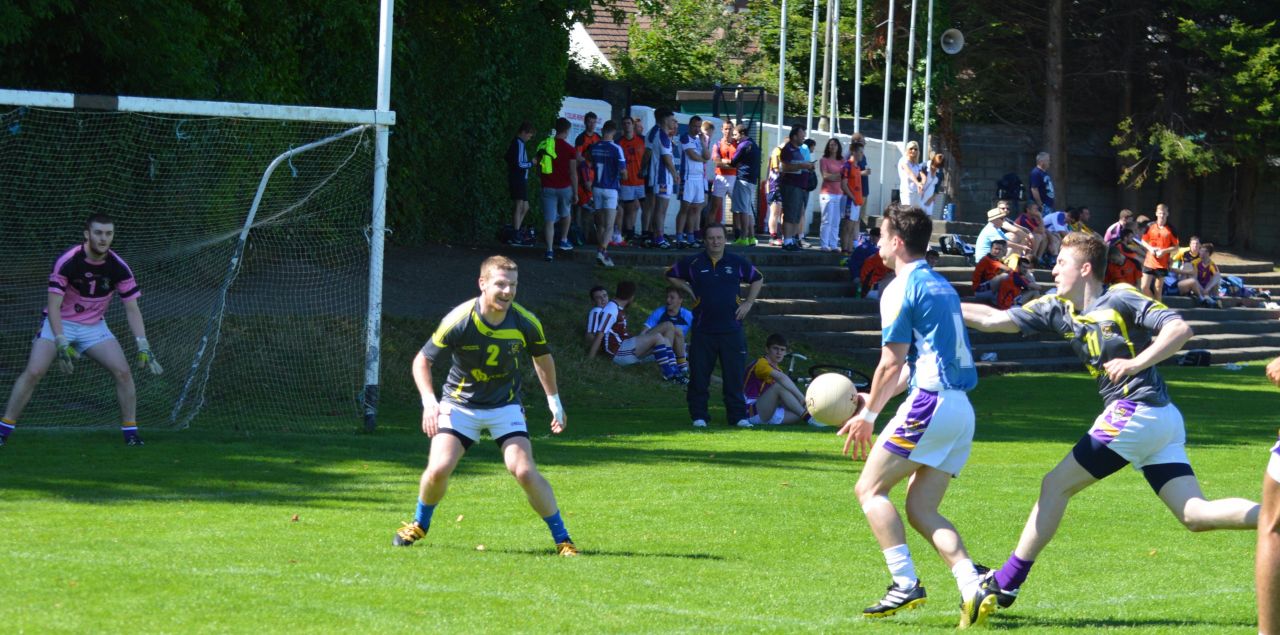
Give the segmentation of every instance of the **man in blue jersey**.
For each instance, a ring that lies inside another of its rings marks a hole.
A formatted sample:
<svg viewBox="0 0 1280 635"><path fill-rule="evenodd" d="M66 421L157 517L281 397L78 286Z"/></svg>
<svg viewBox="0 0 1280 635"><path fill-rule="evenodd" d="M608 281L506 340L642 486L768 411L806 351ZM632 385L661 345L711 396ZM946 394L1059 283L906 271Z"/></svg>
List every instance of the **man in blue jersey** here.
<svg viewBox="0 0 1280 635"><path fill-rule="evenodd" d="M649 156L648 175L646 183L646 195L644 206L646 227L650 234L652 246L664 249L672 247L664 238L665 218L670 198L676 194L681 183L674 161L676 150L672 138L677 128L676 118L670 109L660 107L655 113L656 122L646 135L646 150Z"/></svg>
<svg viewBox="0 0 1280 635"><path fill-rule="evenodd" d="M1005 311L967 302L963 308L965 324L985 332L1057 333L1072 343L1072 349L1098 383L1098 391L1106 405L1091 427L1058 464L1043 478L1038 496L1015 549L1005 564L985 578L997 582L1000 606L1011 606L1038 556L1056 534L1071 497L1129 465L1142 472L1150 487L1184 526L1193 531L1255 528L1259 517L1258 503L1239 498L1207 500L1186 455L1184 422L1155 366L1178 351L1194 333L1178 314L1124 283L1102 289L1108 249L1100 236L1076 232L1064 239L1053 272L1057 293ZM1156 335L1147 345L1148 331Z"/></svg>
<svg viewBox="0 0 1280 635"><path fill-rule="evenodd" d="M981 625L995 609L997 598L992 583L983 583L955 527L937 511L948 486L968 460L974 428L974 413L966 393L977 385L977 375L961 313L959 297L947 279L930 268L925 260L932 229L931 218L920 208L893 203L884 211L878 251L887 266L894 267L896 276L881 295L882 353L864 409L845 422L838 434L847 436L843 451L867 462L854 489L894 579L883 599L862 611L865 617L883 617L923 604L927 595L916 574L899 513L887 497L899 482L910 479L905 505L911 525L931 543L951 569L962 597L959 628ZM911 392L873 445L871 439L875 420L891 398L909 387Z"/></svg>
<svg viewBox="0 0 1280 635"><path fill-rule="evenodd" d="M503 256L493 256L482 262L479 279L480 295L459 305L448 314L412 362L413 375L423 403L422 431L431 438L429 461L421 477L415 518L396 532L392 543L397 546L410 546L426 537L436 505L444 498L450 476L466 450L486 432L499 447L508 470L523 489L530 504L548 526L560 556L576 556L578 552L563 523L552 488L535 466L521 398L522 358L528 354L547 397L553 435L562 432L568 420L558 394L555 364L540 321L530 312L514 302L518 281L517 263ZM432 366L447 360L450 364L441 399L437 399L432 376Z"/></svg>
<svg viewBox="0 0 1280 635"><path fill-rule="evenodd" d="M611 120L605 123L601 131L601 139L590 147L590 157L595 169L595 176L592 183L593 201L596 228L597 250L596 261L608 268L615 266L606 249L613 236L613 226L616 218L621 180L626 168L626 157L621 147L613 141L617 128L615 122Z"/></svg>

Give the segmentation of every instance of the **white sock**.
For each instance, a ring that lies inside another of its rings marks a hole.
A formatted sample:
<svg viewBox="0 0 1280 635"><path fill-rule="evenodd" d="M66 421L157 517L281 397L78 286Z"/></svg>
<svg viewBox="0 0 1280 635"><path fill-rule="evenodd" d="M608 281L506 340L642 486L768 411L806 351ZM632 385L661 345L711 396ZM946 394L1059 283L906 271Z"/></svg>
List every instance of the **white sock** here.
<svg viewBox="0 0 1280 635"><path fill-rule="evenodd" d="M883 550L887 566L895 584L904 589L910 589L915 587L918 580L907 544L902 544Z"/></svg>
<svg viewBox="0 0 1280 635"><path fill-rule="evenodd" d="M966 598L971 597L976 591L979 585L980 577L971 559L963 559L955 564L952 568L952 572L962 596Z"/></svg>

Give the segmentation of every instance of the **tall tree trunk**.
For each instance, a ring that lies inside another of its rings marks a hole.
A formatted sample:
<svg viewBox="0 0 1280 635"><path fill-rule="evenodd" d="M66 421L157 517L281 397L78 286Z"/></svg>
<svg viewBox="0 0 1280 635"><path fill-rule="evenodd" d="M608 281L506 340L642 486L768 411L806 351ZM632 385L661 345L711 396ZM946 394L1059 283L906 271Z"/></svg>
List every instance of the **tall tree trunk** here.
<svg viewBox="0 0 1280 635"><path fill-rule="evenodd" d="M1046 151L1050 153L1053 164L1051 171L1055 176L1055 202L1058 207L1065 207L1068 200L1068 163L1064 114L1063 67L1063 47L1065 39L1065 27L1064 0L1049 0L1048 31L1046 41L1046 80L1043 136Z"/></svg>
<svg viewBox="0 0 1280 635"><path fill-rule="evenodd" d="M1227 211L1228 223L1228 240L1233 247L1238 245L1241 249L1246 251L1264 247L1265 240L1254 241L1253 230L1257 192L1261 166L1256 158L1244 158L1234 169L1234 184L1232 196L1228 197L1229 207Z"/></svg>
<svg viewBox="0 0 1280 635"><path fill-rule="evenodd" d="M1134 114L1134 86L1136 74L1135 63L1135 46L1123 46L1122 51L1117 123L1132 118ZM1138 209L1140 200L1137 189L1127 184L1120 188L1120 207L1129 209L1138 214L1143 212ZM1123 40L1127 42L1137 42L1139 26L1137 12L1130 12L1123 25ZM1131 162L1116 153L1115 160L1117 182Z"/></svg>
<svg viewBox="0 0 1280 635"><path fill-rule="evenodd" d="M1167 54L1167 68L1163 102L1164 120L1172 125L1176 131L1183 127L1177 123L1188 119L1188 79L1186 61L1186 56L1179 47L1169 47ZM1161 183L1161 199L1169 208L1169 220L1181 233L1179 237L1184 240L1192 235L1188 232L1192 224L1188 222L1192 216L1186 208L1187 171L1178 164L1174 164L1170 170L1168 176Z"/></svg>

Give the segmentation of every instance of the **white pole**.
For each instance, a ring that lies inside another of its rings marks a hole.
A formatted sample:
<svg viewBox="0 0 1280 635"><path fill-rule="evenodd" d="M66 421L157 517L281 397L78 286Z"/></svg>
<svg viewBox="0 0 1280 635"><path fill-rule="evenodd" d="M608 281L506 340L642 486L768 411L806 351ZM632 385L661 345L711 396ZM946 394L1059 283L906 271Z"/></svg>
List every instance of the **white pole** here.
<svg viewBox="0 0 1280 635"><path fill-rule="evenodd" d="M912 115L912 81L914 61L914 51L916 16L916 0L912 0L908 48L907 71L905 89L905 98L903 132L902 138L904 145L909 139L910 120Z"/></svg>
<svg viewBox="0 0 1280 635"><path fill-rule="evenodd" d="M927 162L930 158L930 120L931 112L930 108L931 90L931 69L933 37L932 33L934 0L928 0L928 16L926 42L926 75L924 99L923 148L922 158Z"/></svg>
<svg viewBox="0 0 1280 635"><path fill-rule="evenodd" d="M375 429L379 392L380 344L382 301L382 289L385 225L389 130L386 124L376 126L373 196L370 235L370 261L366 345L365 384L363 394L364 421L366 432ZM393 17L394 0L381 0L377 92L377 105L380 110L389 110L391 82Z"/></svg>
<svg viewBox="0 0 1280 635"><path fill-rule="evenodd" d="M862 67L861 60L863 52L862 43L862 19L863 15L862 6L862 0L857 0L856 11L856 27L855 46L856 50L855 61L855 81L854 85L855 89L854 106L854 132L860 132L861 96Z"/></svg>
<svg viewBox="0 0 1280 635"><path fill-rule="evenodd" d="M887 37L885 58L884 89L882 115L882 130L879 166L877 170L879 179L879 190L882 194L885 177L884 167L887 144L887 135L890 110L890 99L893 37L894 33L894 12L895 2L890 2L887 26ZM887 201L878 201L882 205L886 205Z"/></svg>
<svg viewBox="0 0 1280 635"><path fill-rule="evenodd" d="M838 52L839 32L840 0L828 0L834 2L835 8L832 23L833 32L832 41L832 60L830 114L830 131L834 134L839 132L838 105L838 63L839 57Z"/></svg>
<svg viewBox="0 0 1280 635"><path fill-rule="evenodd" d="M812 14L811 44L808 89L808 97L806 121L806 130L812 130L815 86L817 46L818 28L818 16L819 0L814 0Z"/></svg>
<svg viewBox="0 0 1280 635"><path fill-rule="evenodd" d="M779 138L779 142L782 134L784 101L784 87L786 40L787 12L786 0L782 0L781 11L781 26L779 52L779 59L778 102L777 123Z"/></svg>

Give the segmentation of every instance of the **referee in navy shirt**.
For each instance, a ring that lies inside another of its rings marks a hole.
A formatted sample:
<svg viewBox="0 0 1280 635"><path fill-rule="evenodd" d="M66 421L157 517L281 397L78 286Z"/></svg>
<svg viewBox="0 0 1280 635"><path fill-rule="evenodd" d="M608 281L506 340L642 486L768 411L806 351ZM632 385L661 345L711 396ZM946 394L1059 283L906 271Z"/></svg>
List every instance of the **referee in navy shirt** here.
<svg viewBox="0 0 1280 635"><path fill-rule="evenodd" d="M742 427L753 427L748 421L743 391L747 359L745 335L742 326L742 320L753 306L763 284L763 277L751 262L740 256L725 252L726 232L723 224L708 225L703 232L705 252L678 260L668 271L666 275L672 284L687 291L693 299L692 305L693 319L689 344L690 382L688 386L687 400L694 427L706 427L709 416L708 406L710 377L717 359L720 363L723 382L723 396L729 423ZM750 284L746 300L739 302L740 284Z"/></svg>

